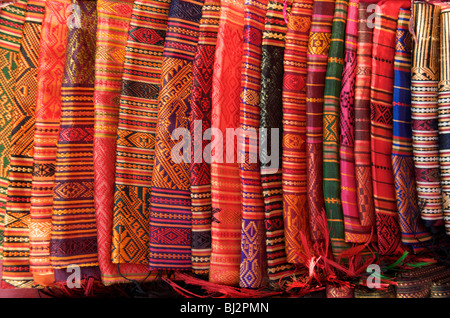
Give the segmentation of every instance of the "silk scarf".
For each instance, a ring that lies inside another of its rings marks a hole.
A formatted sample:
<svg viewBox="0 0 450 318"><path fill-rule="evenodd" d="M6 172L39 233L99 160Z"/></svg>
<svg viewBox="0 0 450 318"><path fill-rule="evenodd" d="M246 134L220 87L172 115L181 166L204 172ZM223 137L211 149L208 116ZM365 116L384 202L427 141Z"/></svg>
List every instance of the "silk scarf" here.
<svg viewBox="0 0 450 318"><path fill-rule="evenodd" d="M450 57L449 47L450 35L448 31L450 26L450 7L448 6L441 7L440 22L440 76L438 86L438 118L439 140L440 165L442 194L443 204L443 213L446 231L447 235L450 235L450 163L449 159L450 153L450 131L447 126L450 121L450 113L449 115L450 105L449 99L450 93L450 70L448 61Z"/></svg>
<svg viewBox="0 0 450 318"><path fill-rule="evenodd" d="M3 71L0 74L0 83L2 103L0 107L0 115L5 121L2 125L0 131L0 257L3 258L3 242L5 223L7 195L10 151L10 138L13 124L12 119L12 114L14 99L17 64L18 55L22 36L22 29L25 21L26 5L26 1L22 0L1 9L0 16L0 33L1 37L0 56L0 65Z"/></svg>
<svg viewBox="0 0 450 318"><path fill-rule="evenodd" d="M4 238L3 280L13 286L20 288L30 288L33 284L33 275L30 271L30 237L29 233L31 188L33 167L34 114L37 90L37 76L41 29L45 11L45 1L36 1L28 0L24 25L16 72L15 95L12 112L13 118L10 148L10 162Z"/></svg>
<svg viewBox="0 0 450 318"><path fill-rule="evenodd" d="M202 13L203 0L199 1L190 1L176 0L171 2L168 19L168 26L164 46L163 60L161 70L161 88L158 100L158 116L156 134L154 173L152 177L150 225L150 245L149 264L151 269L191 270L191 224L192 220L191 205L189 160L190 150L186 151L187 155L185 159L180 161L174 155L177 144L176 138L180 138L179 143L185 144L189 148L189 135L181 137L177 134L176 129L188 130L190 125L190 100L192 85L192 69L198 41L199 23Z"/></svg>
<svg viewBox="0 0 450 318"><path fill-rule="evenodd" d="M268 0L256 1L245 0L243 57L242 62L240 120L241 135L239 139L240 174L242 197L242 227L241 250L240 281L240 286L244 288L258 288L262 286L266 272L265 238L264 223L264 204L261 181L260 163L258 159L258 151L259 136L258 129L260 125L260 102L261 82L262 36Z"/></svg>
<svg viewBox="0 0 450 318"><path fill-rule="evenodd" d="M225 140L217 141L217 146L221 145L223 150L211 158L211 199L212 209L211 232L211 256L209 281L213 283L235 286L239 286L240 268L241 242L242 214L241 209L241 185L240 181L237 151L237 141L233 136L232 143L225 143ZM226 136L227 129L236 131L239 127L240 87L242 58L244 21L244 0L237 1L223 0L221 4L221 8L212 82L212 93L211 128L219 131L222 136Z"/></svg>
<svg viewBox="0 0 450 318"><path fill-rule="evenodd" d="M313 7L313 1L294 1L291 9L287 26L283 64L284 68L282 88L282 106L279 111L282 115L282 184L283 212L285 227L284 231L287 261L294 264L303 264L299 254L305 252L305 248L302 243L301 232L307 238L308 244L312 246L309 222L308 199L306 183L308 174L306 165L307 161L306 144L306 92L307 62L308 39L310 30Z"/></svg>
<svg viewBox="0 0 450 318"><path fill-rule="evenodd" d="M396 35L396 48L394 64L393 116L393 130L392 161L400 226L403 244L410 246L416 253L423 251L431 239L431 235L427 232L422 224L415 186L414 163L412 148L411 111L411 51L412 39L409 29L409 23L411 16L411 11L408 9L399 9L398 25Z"/></svg>
<svg viewBox="0 0 450 318"><path fill-rule="evenodd" d="M208 130L211 132L212 86L212 78L220 15L220 0L205 0L200 21L198 44L193 66L193 81L191 103L191 122L190 126L191 134L191 163L190 167L191 183L192 241L192 268L194 273L206 277L208 276L211 253L211 219L212 215L211 198L211 158L204 158L204 153L208 140Z"/></svg>
<svg viewBox="0 0 450 318"><path fill-rule="evenodd" d="M117 134L113 229L113 236L111 257L113 263L122 264L139 264L144 266L148 265L150 202L151 181L153 172L157 112L158 106L157 102L160 88L162 57L166 32L170 1L153 1L135 1L133 8L129 26L121 88ZM154 18L147 17L154 13Z"/></svg>
<svg viewBox="0 0 450 318"><path fill-rule="evenodd" d="M345 233L341 199L340 163L339 158L340 126L340 97L342 85L342 80L344 64L344 45L347 15L348 11L348 0L336 1L335 9L327 68L325 80L323 116L323 186L325 209L327 217L331 247L334 258L337 259L340 253L351 246L345 242Z"/></svg>
<svg viewBox="0 0 450 318"><path fill-rule="evenodd" d="M373 28L368 26L373 22L370 18L371 14L368 3L360 2L358 13L357 50L357 64L355 88L354 114L355 118L354 137L355 174L356 182L357 204L359 214L359 218L362 226L369 226L375 229L375 215L373 197L373 193L371 159L371 152L370 147L371 143L370 134L370 96L371 82L372 60L372 48ZM373 237L376 238L376 232Z"/></svg>
<svg viewBox="0 0 450 318"><path fill-rule="evenodd" d="M33 274L33 279L35 283L46 286L54 282L54 272L50 262L50 244L52 219L54 178L58 137L61 111L61 88L64 71L68 27L67 20L71 12L70 8L71 0L58 0L56 1L47 1L45 15L42 25L39 59L39 67L37 77L37 99L35 109L35 120L33 166L30 214L30 269Z"/></svg>
<svg viewBox="0 0 450 318"><path fill-rule="evenodd" d="M439 153L438 104L439 58L439 29L440 7L426 3L416 3L413 8L414 20L414 30L417 40L412 52L411 88L412 102L412 132L417 194L421 210L421 216L427 227L435 228L442 223L443 215L443 209L440 172Z"/></svg>
<svg viewBox="0 0 450 318"><path fill-rule="evenodd" d="M306 100L306 143L307 163L307 197L308 211L311 235L313 241L324 240L324 236L316 222L325 214L323 187L323 115L325 78L328 64L328 55L330 47L332 24L335 6L335 0L315 0L313 6L313 11L311 21L311 25L308 42L307 59Z"/></svg>
<svg viewBox="0 0 450 318"><path fill-rule="evenodd" d="M95 190L94 199L96 210L98 254L99 265L103 284L107 286L114 283L128 282L132 280L142 280L149 274L146 266L139 264L123 264L117 265L112 262L113 222L114 218L116 151L116 146L118 127L119 115L126 48L133 9L133 1L102 0L97 2L97 13L98 17L95 67L94 120L94 184ZM137 2L136 7L144 8L144 4Z"/></svg>
<svg viewBox="0 0 450 318"><path fill-rule="evenodd" d="M370 98L371 106L371 146L372 172L377 234L378 238L378 250L381 255L392 255L404 253L401 243L401 236L395 194L394 178L392 168L392 101L394 69L395 41L399 8L408 8L409 4L407 1L380 1L375 17L373 37L371 92Z"/></svg>
<svg viewBox="0 0 450 318"><path fill-rule="evenodd" d="M97 233L94 200L93 138L94 126L94 76L97 16L96 1L78 0L72 3L78 13L72 18L76 19L69 26L64 74L61 91L61 119L57 145L52 223L50 253L52 266L62 271L68 267L74 265L85 267L86 272L98 268L97 245Z"/></svg>

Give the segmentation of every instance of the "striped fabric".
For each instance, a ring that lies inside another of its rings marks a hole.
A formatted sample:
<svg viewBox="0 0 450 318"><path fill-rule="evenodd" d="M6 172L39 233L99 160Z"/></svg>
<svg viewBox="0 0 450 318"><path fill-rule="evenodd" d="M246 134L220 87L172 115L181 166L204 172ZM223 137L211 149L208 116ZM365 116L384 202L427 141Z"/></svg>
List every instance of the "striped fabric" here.
<svg viewBox="0 0 450 318"><path fill-rule="evenodd" d="M341 133L339 154L340 154L341 197L343 213L346 242L357 243L364 243L370 240L371 232L371 227L361 226L360 215L358 208L358 197L355 173L355 92L357 68L358 10L359 0L354 1L350 0L349 4L346 30L345 49L345 63L342 78L342 88L340 98L341 111L340 116L340 127Z"/></svg>
<svg viewBox="0 0 450 318"><path fill-rule="evenodd" d="M170 1L160 0L147 0L143 1L135 1L132 11L126 47L119 111L117 138L113 228L112 255L112 262L121 264L127 263L144 265L148 264L150 202L151 182L153 171L157 110L157 102L160 86L161 67Z"/></svg>
<svg viewBox="0 0 450 318"><path fill-rule="evenodd" d="M0 108L0 116L4 122L0 130L0 258L3 258L3 240L5 225L8 180L10 151L10 140L13 123L11 119L13 110L17 63L22 35L22 30L25 20L26 4L26 0L22 0L1 9L0 16L0 66L2 70L0 73L0 95L1 99Z"/></svg>
<svg viewBox="0 0 450 318"><path fill-rule="evenodd" d="M94 199L96 211L98 255L99 265L102 281L104 285L127 282L131 279L140 280L148 276L148 270L146 266L137 264L123 264L119 267L111 259L113 228L116 155L116 144L124 67L125 53L129 27L133 6L133 1L102 0L97 2L97 13L98 17L97 30L96 58L95 63L94 121L94 180L95 192Z"/></svg>
<svg viewBox="0 0 450 318"><path fill-rule="evenodd" d="M449 44L450 38L450 6L441 7L440 20L440 70L439 72L440 76L438 86L438 119L439 141L440 166L442 195L443 205L443 214L447 236L450 235L450 125L450 66L449 62L450 56L450 48Z"/></svg>
<svg viewBox="0 0 450 318"><path fill-rule="evenodd" d="M440 7L426 3L415 3L413 8L414 20L414 28L417 40L412 53L411 85L412 105L412 133L417 195L420 203L421 215L427 227L435 227L442 223L443 215L443 210L440 174L439 151L438 106L439 56L439 29Z"/></svg>
<svg viewBox="0 0 450 318"><path fill-rule="evenodd" d="M324 238L317 224L317 220L324 216L323 173L323 118L324 92L325 78L327 69L333 18L335 6L335 0L314 0L308 44L307 57L306 100L306 140L307 166L307 199L311 236L313 241L323 240Z"/></svg>
<svg viewBox="0 0 450 318"><path fill-rule="evenodd" d="M415 186L415 179L414 162L412 150L411 107L411 93L410 89L411 83L411 51L412 39L409 29L409 23L411 15L410 9L400 9L399 13L396 40L396 48L394 64L393 116L393 129L392 162L394 175L398 212L403 244L410 246L417 254L425 249L426 244L430 242L431 236L424 228L421 220L420 213Z"/></svg>
<svg viewBox="0 0 450 318"><path fill-rule="evenodd" d="M37 99L35 109L34 155L34 166L32 180L30 216L30 269L33 274L33 278L36 283L42 285L48 285L54 282L54 272L50 262L50 244L53 206L53 194L58 135L61 112L61 87L63 79L67 41L67 18L71 12L69 8L71 0L58 0L56 1L47 1L45 16L42 25L41 39L39 57L39 67L37 77Z"/></svg>
<svg viewBox="0 0 450 318"><path fill-rule="evenodd" d="M203 136L207 139L206 130L211 128L212 88L212 78L220 15L220 0L205 0L202 12L198 44L193 66L193 82L191 102L191 163L190 167L191 183L192 240L192 269L195 274L208 277L211 252L211 219L212 215L211 198L211 183L210 158L204 158L203 154L208 140L202 141Z"/></svg>
<svg viewBox="0 0 450 318"><path fill-rule="evenodd" d="M13 286L20 288L30 288L33 284L33 275L30 271L30 239L29 235L31 187L33 170L34 112L36 103L37 85L37 77L41 28L45 12L45 1L28 0L21 44L16 72L15 97L12 111L13 123L11 137L9 183L8 187L3 252L3 280Z"/></svg>
<svg viewBox="0 0 450 318"><path fill-rule="evenodd" d="M341 86L344 64L344 45L347 15L348 11L348 0L338 0L336 3L332 31L327 70L325 80L324 98L323 119L323 186L325 207L328 223L331 247L333 256L337 259L340 253L351 246L345 242L345 233L341 199L340 165L339 156L340 131L339 127L340 119L340 96L342 85Z"/></svg>
<svg viewBox="0 0 450 318"><path fill-rule="evenodd" d="M61 120L57 146L51 238L50 252L52 268L64 269L72 265L76 265L90 268L98 266L97 247L97 235L94 200L93 138L94 124L94 73L96 38L96 26L97 18L96 1L76 0L73 4L79 11L79 16L74 25L69 24L66 58L61 93Z"/></svg>
<svg viewBox="0 0 450 318"><path fill-rule="evenodd" d="M259 107L261 83L262 36L268 0L245 0L244 20L244 40L242 65L240 119L241 137L239 141L240 145L239 155L242 159L240 163L240 173L242 200L242 227L241 250L240 281L240 286L244 288L258 288L262 286L266 272L265 238L264 221L265 217L260 168L258 157L258 129L260 125L260 111Z"/></svg>
<svg viewBox="0 0 450 318"><path fill-rule="evenodd" d="M354 132L355 169L357 202L360 221L362 226L366 226L375 227L375 213L374 208L373 195L370 141L370 93L371 81L372 59L372 46L373 28L369 27L370 22L369 18L372 13L368 9L369 4L360 2L358 11L357 68L356 72L355 93L354 109L355 123Z"/></svg>
<svg viewBox="0 0 450 318"><path fill-rule="evenodd" d="M285 230L283 212L282 173L282 151L283 111L282 107L283 77L284 70L283 63L285 48L285 40L287 28L283 15L283 0L268 1L264 29L262 38L261 83L260 108L260 128L261 134L260 138L261 156L261 179L264 199L265 215L267 268L269 280L277 283L279 279L286 276L292 269L292 265L287 263L285 245L285 232L298 230L295 214L292 218L291 228ZM291 25L296 24L290 15ZM276 144L276 148L272 148L272 143ZM302 204L306 204L305 196ZM291 219L287 215L288 223ZM303 208L303 215L306 213Z"/></svg>
<svg viewBox="0 0 450 318"><path fill-rule="evenodd" d="M171 153L178 142L171 137L173 133L178 138L182 138L173 131L178 128L190 129L190 100L192 85L192 69L197 46L199 29L199 22L201 18L203 1L192 1L175 0L171 2L168 19L168 26L164 46L163 60L161 70L161 88L158 100L158 117L156 131L154 173L152 177L150 225L150 245L149 264L151 269L191 270L191 221L192 223L189 164L185 161L177 164ZM188 143L188 141L178 141L182 143Z"/></svg>
<svg viewBox="0 0 450 318"><path fill-rule="evenodd" d="M237 151L237 141L227 145L223 139L223 152L222 157L216 156L212 158L211 167L211 187L212 221L211 226L212 246L209 278L210 282L220 284L238 286L240 274L241 236L242 219L239 168L235 155ZM239 129L240 90L244 20L244 1L222 0L213 75L211 122L212 129L217 129L226 137L226 129Z"/></svg>
<svg viewBox="0 0 450 318"><path fill-rule="evenodd" d="M395 41L399 8L406 8L410 5L408 1L396 1L389 0L380 2L374 21L372 67L371 90L370 98L371 106L371 146L372 172L377 234L378 238L378 248L380 255L392 255L404 253L401 243L401 236L397 208L393 173L392 168L392 101L394 69Z"/></svg>
<svg viewBox="0 0 450 318"><path fill-rule="evenodd" d="M308 199L306 184L307 177L306 128L306 88L308 39L310 30L313 7L313 1L297 1L293 2L288 22L285 43L284 60L283 64L284 70L282 92L282 107L280 111L283 120L282 143L282 168L283 210L285 229L287 261L296 265L302 263L299 253L305 252L300 235L300 231L304 234L312 247L307 199Z"/></svg>

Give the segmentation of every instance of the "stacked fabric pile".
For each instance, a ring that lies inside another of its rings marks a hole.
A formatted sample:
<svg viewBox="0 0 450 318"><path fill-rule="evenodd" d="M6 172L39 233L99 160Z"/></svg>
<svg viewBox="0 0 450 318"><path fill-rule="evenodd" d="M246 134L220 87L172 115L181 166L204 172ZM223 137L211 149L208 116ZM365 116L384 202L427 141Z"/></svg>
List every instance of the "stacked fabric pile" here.
<svg viewBox="0 0 450 318"><path fill-rule="evenodd" d="M19 0L1 5L0 18L0 225L3 288L43 287L72 281L74 273L99 280L103 285L147 281L172 272L210 284L251 289L314 290L315 286L340 286L326 291L340 298L351 282L364 276L369 265L385 265L400 258L410 267L444 261L447 251L450 226L450 4L386 0L371 3L357 0ZM442 285L450 274L444 265L445 274L432 276ZM372 288L386 292L386 283Z"/></svg>

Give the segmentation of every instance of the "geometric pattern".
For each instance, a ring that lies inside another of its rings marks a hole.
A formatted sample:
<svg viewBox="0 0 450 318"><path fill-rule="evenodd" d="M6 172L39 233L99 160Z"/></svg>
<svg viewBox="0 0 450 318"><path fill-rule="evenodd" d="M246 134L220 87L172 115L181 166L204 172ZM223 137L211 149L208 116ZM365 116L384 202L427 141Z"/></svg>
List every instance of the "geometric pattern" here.
<svg viewBox="0 0 450 318"><path fill-rule="evenodd" d="M0 137L0 259L2 259L3 237L5 225L6 208L8 181L10 150L10 138L13 124L12 115L13 111L17 64L22 34L22 30L25 19L26 7L26 0L22 0L1 9L0 16L0 93L0 118L1 122Z"/></svg>
<svg viewBox="0 0 450 318"><path fill-rule="evenodd" d="M115 164L110 168L115 170L115 187L114 191L111 257L112 263L121 264L120 268L125 274L126 265L138 265L148 271L149 226L150 210L150 194L153 169L157 112L157 100L159 92L163 49L170 5L170 1L148 0L134 2L129 25L128 36L125 47L123 70L117 128L115 156ZM156 19L144 19L149 14L153 14Z"/></svg>
<svg viewBox="0 0 450 318"><path fill-rule="evenodd" d="M31 187L33 164L34 117L37 89L37 75L41 28L45 10L45 1L29 1L27 3L27 8L16 72L15 95L13 110L13 125L11 134L9 183L8 187L3 252L3 280L13 286L20 288L27 288L33 286L33 277L29 265L30 246L29 235Z"/></svg>
<svg viewBox="0 0 450 318"><path fill-rule="evenodd" d="M96 38L97 13L95 1L78 0L74 2L81 10L74 10L75 18L79 19L82 28L69 26L64 74L61 90L61 119L57 147L51 239L50 250L52 268L63 269L73 264L80 266L92 268L97 267L98 263L97 250L97 232L94 201L93 135L94 127L94 73ZM75 217L76 223L72 222Z"/></svg>
<svg viewBox="0 0 450 318"><path fill-rule="evenodd" d="M57 142L61 112L61 90L67 41L67 19L70 13L69 7L71 0L59 0L57 1L47 1L46 10L42 28L39 56L39 67L37 77L37 99L35 109L35 126L34 137L33 170L31 194L30 219L30 267L35 283L42 285L48 285L54 283L54 272L50 262L50 241L53 206L53 193L57 146Z"/></svg>
<svg viewBox="0 0 450 318"><path fill-rule="evenodd" d="M155 146L155 157L151 184L149 250L149 268L154 269L192 270L191 244L192 220L190 182L190 165L186 162L176 162L172 156L173 149L179 143L184 144L183 140L177 141L171 137L175 129L190 129L190 124L192 81L192 70L198 42L200 20L202 16L203 0L172 0L169 9L167 32L165 39L161 72L160 92L158 100L158 113Z"/></svg>
<svg viewBox="0 0 450 318"><path fill-rule="evenodd" d="M240 155L242 159L240 163L240 176L242 191L242 227L241 250L240 281L240 288L260 288L267 274L266 268L264 219L265 217L263 191L261 183L261 174L259 162L251 159L257 157L254 148L249 145L259 144L254 135L248 133L248 137L240 138ZM242 65L240 119L240 127L245 135L249 129L258 130L260 125L260 102L261 80L262 40L268 0L262 0L258 1L246 0L244 7L244 39Z"/></svg>

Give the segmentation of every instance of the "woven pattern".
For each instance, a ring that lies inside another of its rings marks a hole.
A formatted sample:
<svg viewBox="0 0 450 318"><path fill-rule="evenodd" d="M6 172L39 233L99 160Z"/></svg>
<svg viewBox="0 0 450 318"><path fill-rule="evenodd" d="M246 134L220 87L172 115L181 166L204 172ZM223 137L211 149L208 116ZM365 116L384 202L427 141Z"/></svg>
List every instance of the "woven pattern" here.
<svg viewBox="0 0 450 318"><path fill-rule="evenodd" d="M440 183L439 145L438 114L438 92L439 70L439 29L440 7L425 3L416 3L414 7L414 29L418 40L412 52L412 77L411 81L412 109L412 130L417 194L421 209L421 215L427 226L433 226L442 222L443 216L442 195Z"/></svg>
<svg viewBox="0 0 450 318"><path fill-rule="evenodd" d="M284 66L282 94L282 107L280 111L282 115L282 181L283 213L285 225L286 251L288 263L301 264L299 253L305 252L301 242L300 231L311 241L311 236L309 224L308 198L306 185L307 175L306 160L307 162L306 143L306 89L308 37L310 32L313 7L313 1L294 1L289 17L286 34L283 66Z"/></svg>
<svg viewBox="0 0 450 318"><path fill-rule="evenodd" d="M223 143L223 150L222 158L212 158L211 167L211 187L212 221L211 226L212 246L209 280L210 282L235 286L239 285L241 246L241 229L242 219L239 168L236 157L237 149L237 144L235 140L232 145ZM221 4L220 18L213 74L213 82L211 128L220 130L223 136L226 136L226 129L239 129L240 90L244 19L244 1L224 0Z"/></svg>
<svg viewBox="0 0 450 318"><path fill-rule="evenodd" d="M71 11L69 10L70 0L47 1L45 16L42 25L41 39L39 55L39 68L37 76L37 99L35 109L34 155L33 159L34 165L32 180L30 216L30 269L33 274L34 281L39 284L46 285L53 283L54 279L53 269L50 262L50 243L53 207L53 194L58 135L61 112L61 88L64 71L68 27L67 26L67 19Z"/></svg>
<svg viewBox="0 0 450 318"><path fill-rule="evenodd" d="M23 0L3 8L0 13L0 65L2 69L0 73L0 88L1 92L0 115L3 123L0 132L0 258L3 258L3 239L5 223L9 166L10 150L10 140L12 128L12 114L14 102L14 97L17 65L20 46L22 35L22 29L25 21L26 5L26 1Z"/></svg>
<svg viewBox="0 0 450 318"><path fill-rule="evenodd" d="M328 64L328 55L330 47L333 15L334 16L335 0L320 1L314 1L312 17L308 43L307 58L306 101L306 140L307 166L307 195L308 213L310 220L310 225L311 237L315 241L324 239L323 235L319 229L316 221L325 214L324 209L323 178L323 114L325 78Z"/></svg>
<svg viewBox="0 0 450 318"><path fill-rule="evenodd" d="M185 162L176 163L171 155L173 148L177 142L171 137L174 130L178 128L190 129L190 100L192 85L192 69L198 41L199 29L199 22L201 18L203 1L184 1L176 0L171 2L161 70L161 88L158 101L158 121L156 135L154 173L152 179L150 226L150 269L170 269L187 270L191 269L191 228L192 216L191 209L190 176L189 164Z"/></svg>
<svg viewBox="0 0 450 318"><path fill-rule="evenodd" d="M345 234L341 198L340 166L339 155L340 131L340 97L342 77L344 65L344 45L346 25L346 21L348 10L348 0L336 1L327 69L325 81L323 117L323 186L325 207L330 235L330 239L333 256L337 258L340 253L350 247L345 241Z"/></svg>
<svg viewBox="0 0 450 318"><path fill-rule="evenodd" d="M147 276L148 270L144 265L132 264L123 264L119 267L111 261L113 228L116 155L116 145L121 92L124 69L125 52L131 15L133 7L133 1L102 0L97 2L97 11L98 19L95 70L94 115L94 178L95 194L94 199L96 210L98 254L99 265L102 277L102 281L106 286L113 283L128 282L123 276L129 279L142 279Z"/></svg>
<svg viewBox="0 0 450 318"><path fill-rule="evenodd" d="M373 33L373 45L371 91L371 146L372 172L377 234L378 238L378 247L380 255L393 255L402 253L401 236L396 202L394 181L392 167L392 99L394 70L395 40L399 7L407 8L409 4L405 1L386 1L381 3L375 17L375 27Z"/></svg>
<svg viewBox="0 0 450 318"><path fill-rule="evenodd" d="M74 27L69 29L64 74L61 91L61 120L57 146L57 153L55 171L54 200L50 250L52 267L62 269L72 264L89 267L98 265L97 248L97 234L94 201L93 137L94 125L94 74L96 39L96 24L97 18L96 1L81 1L72 2L79 8L79 12L75 13L81 27ZM72 219L77 219L75 224Z"/></svg>
<svg viewBox="0 0 450 318"><path fill-rule="evenodd" d="M4 241L3 280L13 286L20 288L30 288L33 284L33 276L29 268L30 244L29 233L31 188L32 182L34 126L35 121L34 117L37 89L37 75L41 28L45 10L45 1L28 1L27 3L25 22L23 26L23 33L16 72L15 93L14 103L12 112L13 116L13 125L11 133L10 165L5 224Z"/></svg>
<svg viewBox="0 0 450 318"><path fill-rule="evenodd" d="M220 0L206 0L203 7L199 30L199 40L193 66L193 82L191 102L191 163L190 168L191 182L192 237L192 268L194 273L200 275L208 275L211 251L211 219L212 215L211 198L211 179L210 162L207 158L203 158L203 153L207 144L207 140L199 142L211 126L212 90L212 80L216 46L220 15ZM201 125L195 125L195 120L200 121Z"/></svg>
<svg viewBox="0 0 450 318"><path fill-rule="evenodd" d="M144 265L148 264L150 201L151 182L153 173L153 169L158 98L163 57L164 41L166 33L170 1L135 1L131 17L126 47L118 121L115 184L112 253L112 263L130 263ZM154 18L146 17L154 14Z"/></svg>
<svg viewBox="0 0 450 318"><path fill-rule="evenodd" d="M242 200L242 228L241 251L240 286L244 288L260 288L266 273L265 255L264 204L261 181L260 164L258 160L258 130L260 123L260 100L261 82L262 36L268 0L256 1L249 0L245 2L243 59L242 63L240 119L240 125L242 135L239 141L240 145L239 154L241 159L240 166L240 173Z"/></svg>
<svg viewBox="0 0 450 318"><path fill-rule="evenodd" d="M411 35L408 29L411 14L409 9L400 9L399 14L396 41L396 48L394 64L393 118L393 129L392 162L395 184L398 212L403 244L411 246L416 253L422 251L431 238L431 235L425 230L421 221L419 208L415 186L415 179L414 162L412 150L411 107L411 75L410 71L411 67Z"/></svg>

